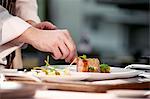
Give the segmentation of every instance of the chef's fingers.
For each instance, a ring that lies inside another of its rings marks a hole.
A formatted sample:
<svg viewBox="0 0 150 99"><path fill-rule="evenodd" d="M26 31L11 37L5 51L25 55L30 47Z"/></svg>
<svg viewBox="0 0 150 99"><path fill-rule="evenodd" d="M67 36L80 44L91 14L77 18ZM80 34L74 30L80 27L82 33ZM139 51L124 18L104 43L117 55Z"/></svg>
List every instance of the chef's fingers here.
<svg viewBox="0 0 150 99"><path fill-rule="evenodd" d="M60 51L61 51L62 55L61 59L65 59L69 54L69 50L67 46L65 44L63 40L60 40L59 45L58 43L59 47Z"/></svg>
<svg viewBox="0 0 150 99"><path fill-rule="evenodd" d="M46 27L43 27L47 30L53 30L57 29L57 27L51 23L47 21L45 21L44 23L43 21L43 25Z"/></svg>
<svg viewBox="0 0 150 99"><path fill-rule="evenodd" d="M56 60L60 59L62 56L60 49L58 47L54 47L56 48L53 48L52 53L53 54L52 57Z"/></svg>
<svg viewBox="0 0 150 99"><path fill-rule="evenodd" d="M78 59L77 55L76 57L71 60L70 65L74 64L75 62L77 65Z"/></svg>
<svg viewBox="0 0 150 99"><path fill-rule="evenodd" d="M53 30L57 29L57 27L51 23L47 21L43 22L42 22L35 25L36 28L43 30Z"/></svg>
<svg viewBox="0 0 150 99"><path fill-rule="evenodd" d="M73 56L72 59L71 58L70 63L73 63L71 62L76 63L77 63L78 59L78 56L76 51L74 54L74 58Z"/></svg>
<svg viewBox="0 0 150 99"><path fill-rule="evenodd" d="M69 54L67 58L64 60L67 62L71 62L71 60L75 57L76 53L76 47L74 43L70 43L72 42L66 40L65 42L69 50Z"/></svg>

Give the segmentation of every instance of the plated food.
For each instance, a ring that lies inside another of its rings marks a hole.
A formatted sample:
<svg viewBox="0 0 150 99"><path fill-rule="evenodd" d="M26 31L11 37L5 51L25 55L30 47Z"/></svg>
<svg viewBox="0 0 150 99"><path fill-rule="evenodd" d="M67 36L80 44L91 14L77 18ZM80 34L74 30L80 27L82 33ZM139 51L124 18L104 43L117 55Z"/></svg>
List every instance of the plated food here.
<svg viewBox="0 0 150 99"><path fill-rule="evenodd" d="M54 75L58 76L63 75L70 75L70 73L69 69L64 68L66 69L57 69L56 67L48 66L46 67L34 67L31 71L34 75L39 76L53 76L51 75L55 76Z"/></svg>
<svg viewBox="0 0 150 99"><path fill-rule="evenodd" d="M110 66L106 64L100 64L100 62L98 58L87 58L86 55L84 55L79 57L78 56L77 63L77 71L80 72L95 72L106 73L110 73Z"/></svg>
<svg viewBox="0 0 150 99"><path fill-rule="evenodd" d="M76 61L75 63L77 64L76 68L77 72L88 72L103 73L110 73L110 66L106 64L100 64L100 62L98 58L87 58L87 56L85 55L81 56L80 56L75 59ZM70 71L71 72L69 68L67 67L63 69L58 69L57 67L53 66L52 67L49 63L49 57L48 55L47 60L45 60L45 64L46 63L44 67L34 67L31 71L34 75L39 76L43 76L50 75L48 76L55 75L70 75Z"/></svg>

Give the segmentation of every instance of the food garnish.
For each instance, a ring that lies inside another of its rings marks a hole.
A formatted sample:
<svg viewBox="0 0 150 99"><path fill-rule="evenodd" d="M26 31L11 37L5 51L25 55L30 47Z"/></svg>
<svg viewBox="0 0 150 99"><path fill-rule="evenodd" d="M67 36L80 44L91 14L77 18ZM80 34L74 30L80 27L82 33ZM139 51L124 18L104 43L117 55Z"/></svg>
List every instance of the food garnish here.
<svg viewBox="0 0 150 99"><path fill-rule="evenodd" d="M46 63L45 66L50 66L49 61L49 56L48 54L47 58L48 59L43 61Z"/></svg>
<svg viewBox="0 0 150 99"><path fill-rule="evenodd" d="M33 67L33 69L31 71L33 72L38 76L53 75L69 75L70 74L70 70L67 68L66 68L62 70L59 69L55 66L51 66L49 63L49 57L48 55L46 60L44 60L45 64L45 67Z"/></svg>
<svg viewBox="0 0 150 99"><path fill-rule="evenodd" d="M101 64L100 67L100 72L103 73L110 73L110 66L107 64Z"/></svg>
<svg viewBox="0 0 150 99"><path fill-rule="evenodd" d="M83 56L79 56L79 58L84 59L84 60L88 58L87 57L86 55L81 55Z"/></svg>
<svg viewBox="0 0 150 99"><path fill-rule="evenodd" d="M91 72L97 72L97 68L93 66L89 66L88 71Z"/></svg>

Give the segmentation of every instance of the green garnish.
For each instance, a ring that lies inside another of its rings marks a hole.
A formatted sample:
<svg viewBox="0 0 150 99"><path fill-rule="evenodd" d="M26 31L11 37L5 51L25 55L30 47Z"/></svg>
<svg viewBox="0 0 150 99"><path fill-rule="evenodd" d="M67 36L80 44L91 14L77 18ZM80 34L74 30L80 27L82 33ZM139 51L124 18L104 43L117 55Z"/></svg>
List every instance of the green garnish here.
<svg viewBox="0 0 150 99"><path fill-rule="evenodd" d="M49 61L49 56L48 54L47 58L48 59L43 61L46 63L45 66L50 66Z"/></svg>
<svg viewBox="0 0 150 99"><path fill-rule="evenodd" d="M90 72L94 72L94 70L95 70L93 66L89 66L91 67L88 67L88 71Z"/></svg>
<svg viewBox="0 0 150 99"><path fill-rule="evenodd" d="M50 64L45 60L43 61L46 63L45 66L50 66Z"/></svg>
<svg viewBox="0 0 150 99"><path fill-rule="evenodd" d="M44 60L45 64L45 66L48 66L46 67L33 67L33 69L31 70L39 70L43 72L47 75L61 75L61 70L60 72L57 68L57 66L51 66L49 63L49 59L50 59L48 55L46 60ZM68 75L69 74L69 70L67 70L63 72L65 73L63 74ZM38 75L38 71L37 72ZM40 73L40 72L39 71L39 73Z"/></svg>
<svg viewBox="0 0 150 99"><path fill-rule="evenodd" d="M101 64L100 67L100 72L103 73L110 73L110 66L107 64Z"/></svg>
<svg viewBox="0 0 150 99"><path fill-rule="evenodd" d="M53 66L49 67L49 68L51 72L56 71L57 66L56 68L56 66Z"/></svg>
<svg viewBox="0 0 150 99"><path fill-rule="evenodd" d="M89 66L88 69L89 72L97 72L97 68L93 66Z"/></svg>
<svg viewBox="0 0 150 99"><path fill-rule="evenodd" d="M85 55L79 56L81 59L86 59L88 57Z"/></svg>

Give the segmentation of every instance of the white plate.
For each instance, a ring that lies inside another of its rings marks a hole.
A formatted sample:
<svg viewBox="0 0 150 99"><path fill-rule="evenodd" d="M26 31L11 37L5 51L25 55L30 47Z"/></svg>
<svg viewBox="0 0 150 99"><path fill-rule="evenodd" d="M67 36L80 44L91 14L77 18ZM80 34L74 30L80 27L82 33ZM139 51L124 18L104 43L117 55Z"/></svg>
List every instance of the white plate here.
<svg viewBox="0 0 150 99"><path fill-rule="evenodd" d="M127 69L112 67L111 68L111 72L109 73L100 73L84 72L76 72L76 65L73 65L71 68L71 75L59 76L48 76L40 77L41 79L50 81L54 81L69 80L99 80L112 79L121 78L125 78L134 77L140 74L142 72L136 71L138 70ZM68 67L68 65L57 65L57 67L62 69L66 67Z"/></svg>
<svg viewBox="0 0 150 99"><path fill-rule="evenodd" d="M73 81L86 80L102 80L109 79L124 78L134 77L140 74L142 72L136 71L138 70L127 69L112 67L111 68L111 73L100 73L84 72L76 72L76 65L72 65L71 69L70 67L71 73L71 75L56 76L50 75L52 76L40 76L39 78L43 80L52 81L60 81L69 80ZM19 77L19 75L21 76L25 76L25 77L34 79L38 81L38 79L35 79L37 77L33 76L32 78L32 74L31 76L29 75L24 74L26 73L21 74L23 73L14 73L17 74ZM69 66L67 65L58 65L56 66L60 69L62 69ZM11 74L9 73L9 76L13 76L11 72ZM8 73L6 74L4 75L8 75Z"/></svg>
<svg viewBox="0 0 150 99"><path fill-rule="evenodd" d="M80 73L75 73L77 74L66 75L58 76L60 75L56 76L55 75L45 76L40 76L40 79L48 81L67 81L65 80L70 81L78 81L87 79L89 77L86 75L80 75Z"/></svg>
<svg viewBox="0 0 150 99"><path fill-rule="evenodd" d="M119 68L111 67L111 72L109 73L99 73L85 72L72 72L72 75L76 75L77 74L81 76L83 76L83 75L88 77L87 80L99 80L112 79L121 78L125 78L134 77L140 74L140 72L136 70L127 69Z"/></svg>

